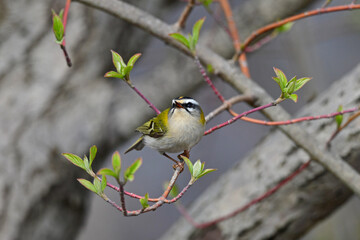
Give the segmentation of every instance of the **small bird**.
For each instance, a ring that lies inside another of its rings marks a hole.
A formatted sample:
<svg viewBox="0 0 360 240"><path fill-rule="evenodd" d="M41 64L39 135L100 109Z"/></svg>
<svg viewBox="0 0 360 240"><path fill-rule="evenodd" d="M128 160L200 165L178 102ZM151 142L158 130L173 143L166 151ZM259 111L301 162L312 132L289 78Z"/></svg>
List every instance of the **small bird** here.
<svg viewBox="0 0 360 240"><path fill-rule="evenodd" d="M205 120L203 112L197 101L189 97L182 96L172 100L172 106L162 112L157 116L151 119L135 130L143 134L125 153L125 154L134 149L141 150L145 145L156 150L178 164L178 162L165 153L175 153L183 151L185 152L177 156L181 160L180 155L183 155L189 157L189 150L198 143L204 134L206 121Z"/></svg>

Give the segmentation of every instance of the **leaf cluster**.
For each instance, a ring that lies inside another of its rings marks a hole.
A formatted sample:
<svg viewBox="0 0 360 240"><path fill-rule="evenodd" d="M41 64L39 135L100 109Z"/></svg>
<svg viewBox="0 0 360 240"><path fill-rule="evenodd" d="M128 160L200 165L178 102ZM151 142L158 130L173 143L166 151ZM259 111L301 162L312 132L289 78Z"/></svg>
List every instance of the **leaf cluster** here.
<svg viewBox="0 0 360 240"><path fill-rule="evenodd" d="M201 28L205 20L205 16L204 18L202 18L195 23L192 30L192 34L189 33L187 37L186 37L180 33L174 33L170 34L170 36L182 44L187 48L195 55L196 51L196 45L198 41Z"/></svg>
<svg viewBox="0 0 360 240"><path fill-rule="evenodd" d="M205 162L201 162L200 160L197 160L194 165L187 157L183 156L181 156L182 158L185 162L188 167L189 171L191 175L191 179L190 181L192 185L196 180L197 180L205 175L209 173L218 170L216 169L204 169Z"/></svg>
<svg viewBox="0 0 360 240"><path fill-rule="evenodd" d="M290 99L294 101L296 103L298 99L298 95L293 93L295 92L302 88L307 82L311 80L311 78L306 77L298 79L295 75L289 82L287 79L286 75L279 69L274 67L274 72L275 70L276 77L272 77L280 87L282 93L281 94L280 98L283 99Z"/></svg>
<svg viewBox="0 0 360 240"><path fill-rule="evenodd" d="M62 21L63 17L63 9L62 9L59 14L55 14L57 13L53 10L52 11L52 15L53 15L52 19L53 23L53 31L56 39L56 43L61 45L63 43L64 37L64 26Z"/></svg>
<svg viewBox="0 0 360 240"><path fill-rule="evenodd" d="M110 71L105 74L104 77L108 77L119 78L127 82L127 83L131 83L130 80L130 73L135 63L141 55L140 53L134 54L129 60L126 65L122 57L116 52L112 50L111 49L113 63L116 69L116 73L115 71Z"/></svg>

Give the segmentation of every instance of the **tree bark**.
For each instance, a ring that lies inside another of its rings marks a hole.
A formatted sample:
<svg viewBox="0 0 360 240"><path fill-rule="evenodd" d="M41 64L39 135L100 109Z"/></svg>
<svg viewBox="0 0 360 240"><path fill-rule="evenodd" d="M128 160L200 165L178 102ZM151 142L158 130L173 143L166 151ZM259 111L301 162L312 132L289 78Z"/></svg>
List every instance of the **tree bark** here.
<svg viewBox="0 0 360 240"><path fill-rule="evenodd" d="M203 230L196 230L187 222L183 219L179 220L161 239L191 239L208 239L212 237L219 239L297 239L305 233L318 222L329 215L352 195L351 191L317 163L312 162L308 168L279 191L235 217ZM192 204L190 213L198 223L205 222L218 218L239 208L278 184L302 164L308 160L308 155L278 130L274 129L246 158L232 168L213 184ZM334 112L334 107L342 103L347 103L345 108L359 105L360 93L360 64L352 72L334 84L313 102L300 111L298 116L308 116L315 112L320 113ZM331 152L338 154L355 168L360 170L360 126L357 119L345 129L333 142ZM318 142L325 143L336 128L334 120L321 120L302 123L301 127L306 131L311 132Z"/></svg>

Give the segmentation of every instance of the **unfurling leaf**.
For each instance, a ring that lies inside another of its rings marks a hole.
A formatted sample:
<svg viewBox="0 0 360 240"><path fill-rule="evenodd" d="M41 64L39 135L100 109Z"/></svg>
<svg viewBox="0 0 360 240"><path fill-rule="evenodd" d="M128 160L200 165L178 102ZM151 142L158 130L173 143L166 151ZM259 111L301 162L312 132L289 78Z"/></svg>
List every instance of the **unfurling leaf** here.
<svg viewBox="0 0 360 240"><path fill-rule="evenodd" d="M97 147L94 145L90 148L90 152L89 154L90 158L90 162L89 165L91 166L94 159L95 159L97 151Z"/></svg>
<svg viewBox="0 0 360 240"><path fill-rule="evenodd" d="M193 176L193 165L191 161L186 157L181 155L181 157L185 162L188 167L189 171L191 176Z"/></svg>
<svg viewBox="0 0 360 240"><path fill-rule="evenodd" d="M124 174L125 181L130 180L128 181L133 181L134 179L134 175L137 170L138 170L142 163L142 159L140 158L138 158L134 163L127 168Z"/></svg>
<svg viewBox="0 0 360 240"><path fill-rule="evenodd" d="M118 78L122 79L125 78L123 77L125 76L120 73L114 71L110 71L108 72L103 76L106 77Z"/></svg>
<svg viewBox="0 0 360 240"><path fill-rule="evenodd" d="M103 193L107 185L107 180L105 175L102 175L101 188L101 193Z"/></svg>
<svg viewBox="0 0 360 240"><path fill-rule="evenodd" d="M192 32L192 36L190 44L190 50L194 51L199 38L199 33L203 24L205 20L205 17L200 19L194 24Z"/></svg>
<svg viewBox="0 0 360 240"><path fill-rule="evenodd" d="M170 35L170 36L181 43L189 49L190 49L190 45L189 41L186 37L179 33L173 33L168 35Z"/></svg>
<svg viewBox="0 0 360 240"><path fill-rule="evenodd" d="M277 82L278 82L279 85L282 91L282 93L285 88L287 83L287 79L285 74L280 69L273 67L275 68L273 68L277 76L277 80L276 81L274 77L273 79Z"/></svg>
<svg viewBox="0 0 360 240"><path fill-rule="evenodd" d="M96 193L100 195L102 193L101 189L102 189L100 180L96 177L95 177L93 181L93 184L96 190Z"/></svg>
<svg viewBox="0 0 360 240"><path fill-rule="evenodd" d="M343 116L342 114L340 115L335 116L335 120L337 124L337 128L340 128L341 125L343 120ZM337 110L339 112L343 111L343 107L344 106L340 105Z"/></svg>
<svg viewBox="0 0 360 240"><path fill-rule="evenodd" d="M111 176L117 179L118 179L118 175L112 170L108 168L104 168L100 169L97 173L99 175L104 175Z"/></svg>
<svg viewBox="0 0 360 240"><path fill-rule="evenodd" d="M86 170L84 163L84 161L78 156L74 154L68 153L63 153L62 155L72 163L77 166L85 170Z"/></svg>
<svg viewBox="0 0 360 240"><path fill-rule="evenodd" d="M122 69L122 68L126 67L126 65L123 60L121 56L116 52L112 50L111 49L113 63L115 67L116 68L118 73L121 73Z"/></svg>
<svg viewBox="0 0 360 240"><path fill-rule="evenodd" d="M200 161L201 160L197 160L193 166L193 174L192 176L196 178L198 177L199 174L200 176L201 170L201 165L202 165Z"/></svg>
<svg viewBox="0 0 360 240"><path fill-rule="evenodd" d="M62 44L64 36L64 27L62 21L62 10L60 13L61 16L57 15L54 10L52 10L53 18L53 31L55 35L56 41L56 43L61 44Z"/></svg>
<svg viewBox="0 0 360 240"><path fill-rule="evenodd" d="M95 186L89 181L85 179L77 179L80 183L81 184L89 190L95 193L97 193Z"/></svg>
<svg viewBox="0 0 360 240"><path fill-rule="evenodd" d="M287 98L289 98L295 102L296 103L298 99L298 95L296 94L292 94Z"/></svg>
<svg viewBox="0 0 360 240"><path fill-rule="evenodd" d="M144 197L144 198L139 199L140 202L143 208L144 209L148 207L149 207L148 201L149 195L147 192Z"/></svg>
<svg viewBox="0 0 360 240"><path fill-rule="evenodd" d="M297 79L294 92L298 91L299 89L303 87L306 83L312 79L313 78L304 77L306 78L303 78Z"/></svg>
<svg viewBox="0 0 360 240"><path fill-rule="evenodd" d="M134 54L129 60L127 64L127 66L133 66L138 59L141 55L141 53L136 53L138 54Z"/></svg>
<svg viewBox="0 0 360 240"><path fill-rule="evenodd" d="M201 174L197 177L198 179L205 175L209 173L218 170L216 169L206 169L204 170L203 170Z"/></svg>

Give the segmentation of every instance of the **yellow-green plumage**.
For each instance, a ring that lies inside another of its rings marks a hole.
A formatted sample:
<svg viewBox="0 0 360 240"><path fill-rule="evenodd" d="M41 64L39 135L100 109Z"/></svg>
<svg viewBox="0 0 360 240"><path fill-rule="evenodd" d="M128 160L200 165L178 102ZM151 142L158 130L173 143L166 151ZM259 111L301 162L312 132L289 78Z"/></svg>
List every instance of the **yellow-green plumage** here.
<svg viewBox="0 0 360 240"><path fill-rule="evenodd" d="M203 112L196 101L190 98L185 97L181 97L173 100L173 107L165 110L136 129L139 132L143 134L125 153L126 153L134 149L137 150L141 150L146 145L163 153L167 152L172 153L188 150L196 144L197 144L203 135L205 128L205 120ZM193 104L190 107L189 103Z"/></svg>

